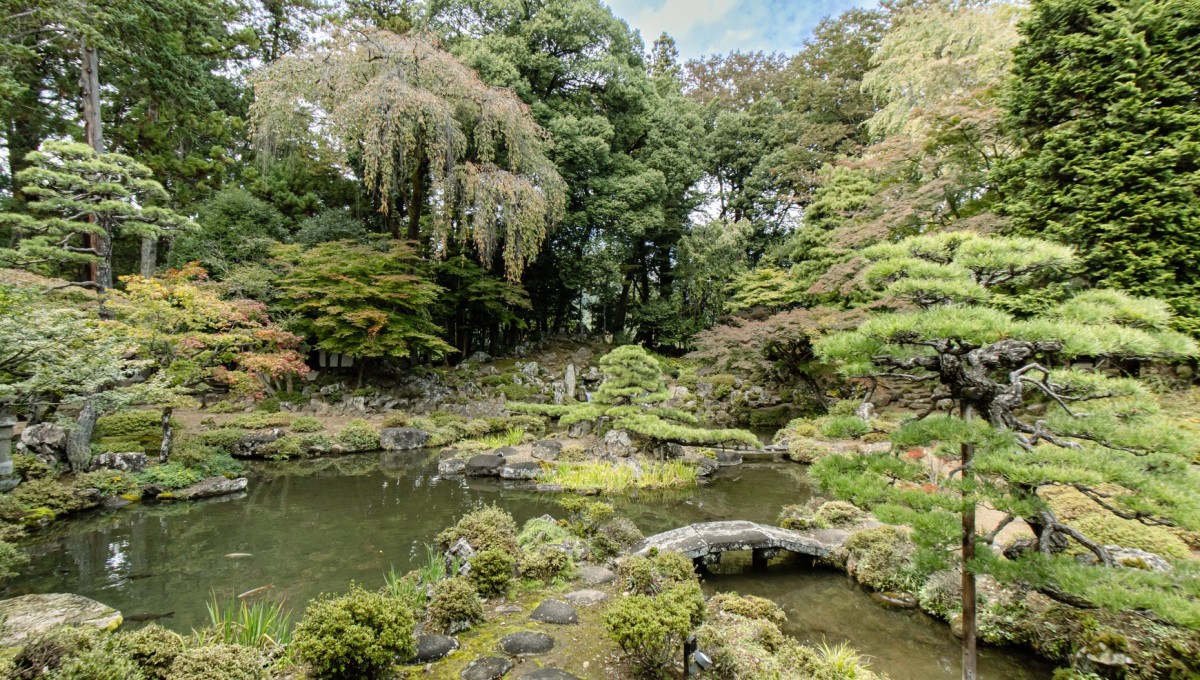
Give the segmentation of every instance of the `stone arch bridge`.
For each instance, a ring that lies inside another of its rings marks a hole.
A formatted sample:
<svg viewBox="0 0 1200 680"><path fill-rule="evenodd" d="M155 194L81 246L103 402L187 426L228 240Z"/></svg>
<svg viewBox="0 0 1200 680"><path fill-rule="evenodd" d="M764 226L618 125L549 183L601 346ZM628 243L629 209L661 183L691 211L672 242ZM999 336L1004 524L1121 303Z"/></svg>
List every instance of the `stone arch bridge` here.
<svg viewBox="0 0 1200 680"><path fill-rule="evenodd" d="M630 553L643 555L652 550L681 552L699 565L718 562L723 552L751 550L755 567L765 567L768 559L784 551L825 559L834 557L849 536L848 532L836 529L798 531L746 521L734 520L698 523L651 536L631 549Z"/></svg>

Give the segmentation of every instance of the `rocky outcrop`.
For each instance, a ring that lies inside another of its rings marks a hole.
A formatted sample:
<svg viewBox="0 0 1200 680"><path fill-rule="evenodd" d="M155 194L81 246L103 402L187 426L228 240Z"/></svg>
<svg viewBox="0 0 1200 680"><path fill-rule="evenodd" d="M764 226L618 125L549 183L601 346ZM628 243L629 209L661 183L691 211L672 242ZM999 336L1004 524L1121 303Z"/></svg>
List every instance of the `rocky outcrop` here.
<svg viewBox="0 0 1200 680"><path fill-rule="evenodd" d="M243 491L248 487L248 480L244 477L232 479L218 476L206 479L185 488L158 496L164 500L196 500L226 495Z"/></svg>
<svg viewBox="0 0 1200 680"><path fill-rule="evenodd" d="M501 469L505 463L505 457L494 454L480 454L470 458L466 463L464 470L465 474L470 477L494 477L499 476Z"/></svg>
<svg viewBox="0 0 1200 680"><path fill-rule="evenodd" d="M500 471L500 476L503 479L516 480L532 480L537 478L541 473L541 466L538 462L532 461L524 461L526 462L508 463L504 464Z"/></svg>
<svg viewBox="0 0 1200 680"><path fill-rule="evenodd" d="M460 458L452 457L439 461L438 468L439 475L463 475L468 461Z"/></svg>
<svg viewBox="0 0 1200 680"><path fill-rule="evenodd" d="M389 451L410 450L424 448L430 437L429 433L419 429L411 428L383 428L380 432L380 445L382 449Z"/></svg>
<svg viewBox="0 0 1200 680"><path fill-rule="evenodd" d="M562 443L554 440L541 440L533 443L531 449L531 454L533 458L544 461L556 461L561 453L562 447Z"/></svg>
<svg viewBox="0 0 1200 680"><path fill-rule="evenodd" d="M66 431L62 427L52 423L41 423L24 428L21 434L17 446L17 451L30 455L34 455L52 466L57 467L66 460L65 453L67 438Z"/></svg>
<svg viewBox="0 0 1200 680"><path fill-rule="evenodd" d="M134 473L144 471L147 466L147 455L143 452L107 452L93 458L89 466L91 470L108 469Z"/></svg>
<svg viewBox="0 0 1200 680"><path fill-rule="evenodd" d="M60 625L72 625L92 627L103 630L115 630L123 621L121 613L113 608L91 599L73 594L58 593L27 595L0 601L0 618L6 622L0 630L0 649L19 647L28 638Z"/></svg>
<svg viewBox="0 0 1200 680"><path fill-rule="evenodd" d="M275 429L266 432L256 433L246 435L234 443L232 454L236 457L251 458L264 456L263 448L267 445L277 440L283 434L282 430Z"/></svg>

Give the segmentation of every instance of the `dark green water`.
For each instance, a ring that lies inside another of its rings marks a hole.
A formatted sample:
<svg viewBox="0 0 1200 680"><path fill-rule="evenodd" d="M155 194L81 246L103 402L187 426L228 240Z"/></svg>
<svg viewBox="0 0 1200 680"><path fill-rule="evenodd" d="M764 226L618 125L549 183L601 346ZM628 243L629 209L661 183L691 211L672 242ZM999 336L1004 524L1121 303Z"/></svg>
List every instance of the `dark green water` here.
<svg viewBox="0 0 1200 680"><path fill-rule="evenodd" d="M296 608L322 592L343 591L352 579L372 588L382 584L384 572L391 566L402 572L418 565L437 532L479 503L500 503L521 522L544 513L558 514L555 498L495 480L438 478L433 455L405 454L376 458L364 456L255 468L249 492L243 496L195 503L133 507L71 520L29 542L32 563L24 576L9 584L6 596L40 592L73 592L99 600L129 615L174 613L159 622L184 633L206 622L205 604L214 592L223 599L264 586ZM709 576L708 587L766 596L782 604L789 615L788 633L810 642L849 643L873 659L873 668L889 673L894 680L934 680L958 678L958 645L945 626L918 612L885 610L841 573L792 564L775 566L768 572ZM781 505L806 501L813 492L802 466L760 463L725 470L709 485L684 494L653 494L627 500L619 511L633 519L647 535L693 522L723 519L773 521ZM1018 651L983 649L980 677L989 680L1050 677L1048 667Z"/></svg>

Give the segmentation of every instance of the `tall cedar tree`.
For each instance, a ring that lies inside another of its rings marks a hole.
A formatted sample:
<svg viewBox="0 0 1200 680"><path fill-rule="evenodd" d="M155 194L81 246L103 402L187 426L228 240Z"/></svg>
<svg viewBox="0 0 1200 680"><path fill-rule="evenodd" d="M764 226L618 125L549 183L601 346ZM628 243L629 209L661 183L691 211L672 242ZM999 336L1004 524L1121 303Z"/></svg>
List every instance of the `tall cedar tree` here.
<svg viewBox="0 0 1200 680"><path fill-rule="evenodd" d="M922 462L888 453L823 459L813 472L832 492L873 508L881 518L918 524L918 538L945 560L946 548L961 541L963 558L964 671L973 670L974 620L974 570L994 565L998 574L1024 580L1067 602L1118 608L1152 606L1160 616L1178 623L1194 622L1200 613L1174 585L1122 576L1109 546L1101 545L1052 510L1038 493L1055 486L1073 487L1117 515L1150 526L1200 527L1200 476L1190 465L1195 443L1161 416L1153 395L1138 380L1060 366L1078 356L1112 361L1180 358L1198 354L1193 340L1169 329L1173 318L1166 303L1110 290L1086 290L1022 319L1005 310L1029 306L1019 299L1066 275L1077 262L1071 248L1035 239L987 237L955 231L874 246L862 253L871 263L863 275L867 285L916 309L874 316L856 329L818 340L815 352L850 377L887 377L934 385L933 405L949 399L964 417L932 414L933 408L907 422L892 437L899 451L921 446L937 446L939 457L961 455L960 474L938 475ZM1004 565L988 554L977 560L974 511L981 501L1030 525L1037 538L1027 553ZM1095 554L1099 567L1084 567L1062 553L1072 542ZM1039 401L1045 414L1036 416L1024 408Z"/></svg>
<svg viewBox="0 0 1200 680"><path fill-rule="evenodd" d="M1036 234L1074 246L1080 252L1086 276L1097 284L1166 299L1180 316L1176 322L1191 333L1200 331L1200 162L1200 110L1195 99L1200 86L1200 3L1174 0L1036 0L1020 28L1023 39L1015 51L1014 77L1007 105L1009 122L1028 147L1015 161L1003 166L1003 185L1014 227L1022 234Z"/></svg>

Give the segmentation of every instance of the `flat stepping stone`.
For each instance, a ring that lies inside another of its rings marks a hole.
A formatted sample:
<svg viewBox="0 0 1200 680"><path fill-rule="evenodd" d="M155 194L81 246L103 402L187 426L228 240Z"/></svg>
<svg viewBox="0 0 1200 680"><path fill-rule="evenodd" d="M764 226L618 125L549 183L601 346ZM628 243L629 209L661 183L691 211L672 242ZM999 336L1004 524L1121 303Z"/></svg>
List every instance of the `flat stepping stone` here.
<svg viewBox="0 0 1200 680"><path fill-rule="evenodd" d="M574 608L568 603L557 600L545 600L529 615L532 620L559 625L572 625L578 623L578 616Z"/></svg>
<svg viewBox="0 0 1200 680"><path fill-rule="evenodd" d="M542 668L520 676L520 680L581 680L575 676L558 669L550 668Z"/></svg>
<svg viewBox="0 0 1200 680"><path fill-rule="evenodd" d="M499 641L499 647L507 654L514 656L521 656L545 654L551 651L555 645L555 640L550 636L544 633L532 631L523 631L507 635Z"/></svg>
<svg viewBox="0 0 1200 680"><path fill-rule="evenodd" d="M583 589L566 594L564 598L567 602L575 606L587 607L595 605L608 600L608 594L602 591L597 590Z"/></svg>
<svg viewBox="0 0 1200 680"><path fill-rule="evenodd" d="M611 570L604 567L592 565L587 565L579 568L579 577L582 582L588 585L593 586L606 584L615 581L618 576Z"/></svg>
<svg viewBox="0 0 1200 680"><path fill-rule="evenodd" d="M76 625L109 631L114 630L121 624L123 617L118 610L91 599L79 595L63 593L27 595L0 601L0 618L6 621L0 632L0 648L20 647L28 638L60 625Z"/></svg>
<svg viewBox="0 0 1200 680"><path fill-rule="evenodd" d="M459 648L459 642L454 638L446 635L428 634L422 634L417 637L417 651L413 661L420 663L426 663L440 660Z"/></svg>
<svg viewBox="0 0 1200 680"><path fill-rule="evenodd" d="M513 662L506 657L480 657L471 662L460 674L461 680L499 680L513 668Z"/></svg>

